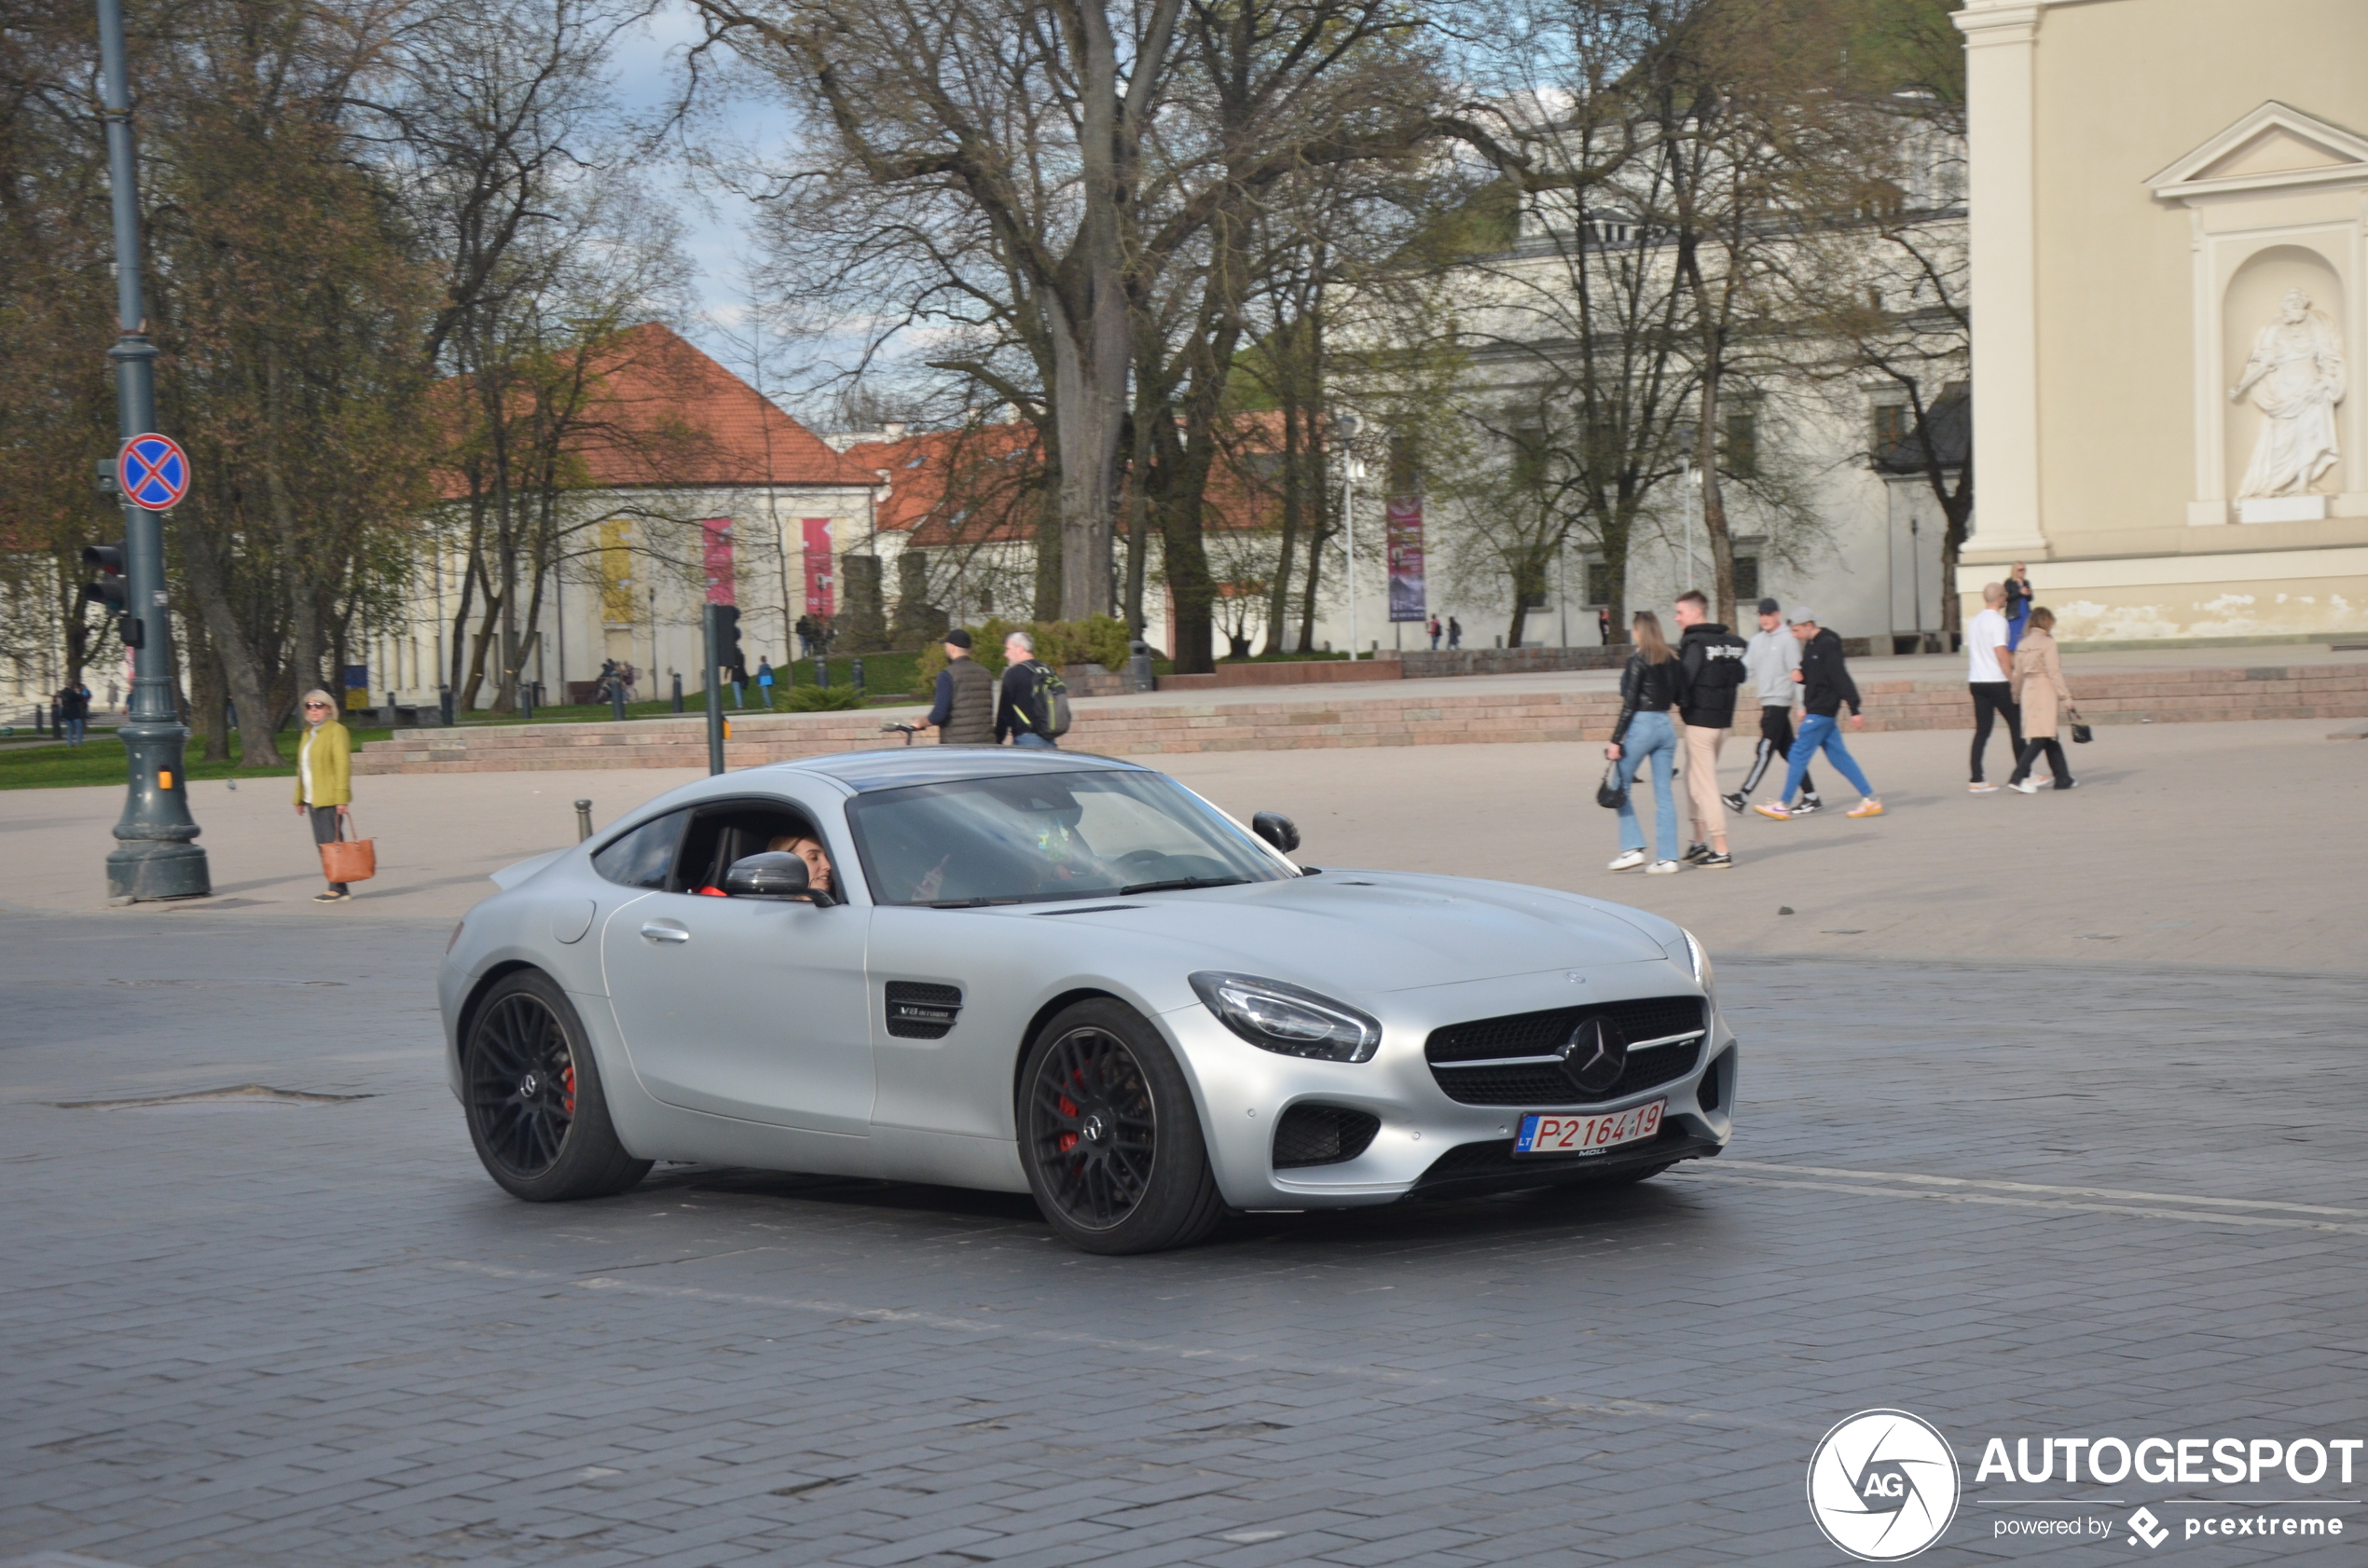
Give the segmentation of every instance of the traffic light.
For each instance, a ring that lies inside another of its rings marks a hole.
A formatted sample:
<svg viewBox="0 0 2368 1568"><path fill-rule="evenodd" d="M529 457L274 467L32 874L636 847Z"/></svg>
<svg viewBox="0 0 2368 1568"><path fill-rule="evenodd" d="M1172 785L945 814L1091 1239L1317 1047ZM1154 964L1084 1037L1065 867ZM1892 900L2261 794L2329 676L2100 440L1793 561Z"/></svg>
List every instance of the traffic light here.
<svg viewBox="0 0 2368 1568"><path fill-rule="evenodd" d="M83 586L83 600L103 604L117 618L118 630L126 648L140 648L144 640L144 623L129 612L124 546L120 542L115 544L86 546L82 552L83 563L97 570L99 575Z"/></svg>
<svg viewBox="0 0 2368 1568"><path fill-rule="evenodd" d="M717 667L727 672L739 670L746 664L739 635L740 612L736 606L711 605L708 610L712 625L713 653L712 661Z"/></svg>

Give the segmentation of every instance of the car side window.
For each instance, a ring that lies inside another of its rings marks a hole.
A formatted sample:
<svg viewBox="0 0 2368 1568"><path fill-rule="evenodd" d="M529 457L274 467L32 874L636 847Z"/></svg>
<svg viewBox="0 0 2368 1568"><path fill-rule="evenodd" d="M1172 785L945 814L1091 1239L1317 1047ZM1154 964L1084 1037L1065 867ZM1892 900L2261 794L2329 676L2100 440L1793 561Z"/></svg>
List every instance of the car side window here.
<svg viewBox="0 0 2368 1568"><path fill-rule="evenodd" d="M692 813L688 809L672 812L643 824L604 846L591 856L593 867L603 878L626 887L662 889L666 887Z"/></svg>
<svg viewBox="0 0 2368 1568"><path fill-rule="evenodd" d="M720 887L726 869L737 860L766 851L773 843L785 838L820 839L806 813L784 802L740 800L697 807L682 845L671 887L678 891L698 893Z"/></svg>

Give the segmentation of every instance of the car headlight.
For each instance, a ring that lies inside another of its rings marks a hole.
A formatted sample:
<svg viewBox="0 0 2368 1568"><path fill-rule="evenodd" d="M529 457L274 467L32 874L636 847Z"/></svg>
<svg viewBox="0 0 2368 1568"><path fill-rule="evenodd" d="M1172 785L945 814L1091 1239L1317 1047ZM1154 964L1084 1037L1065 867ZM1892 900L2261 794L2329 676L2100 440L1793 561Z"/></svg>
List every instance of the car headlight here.
<svg viewBox="0 0 2368 1568"><path fill-rule="evenodd" d="M1214 971L1200 971L1189 976L1192 988L1213 1013L1238 1036L1263 1050L1298 1057L1352 1063L1369 1060L1379 1047L1382 1030L1377 1020L1344 1004L1295 985L1254 977Z"/></svg>
<svg viewBox="0 0 2368 1568"><path fill-rule="evenodd" d="M1707 989L1713 983L1713 967L1706 949L1690 931L1681 928L1688 954L1690 969L1698 982Z"/></svg>

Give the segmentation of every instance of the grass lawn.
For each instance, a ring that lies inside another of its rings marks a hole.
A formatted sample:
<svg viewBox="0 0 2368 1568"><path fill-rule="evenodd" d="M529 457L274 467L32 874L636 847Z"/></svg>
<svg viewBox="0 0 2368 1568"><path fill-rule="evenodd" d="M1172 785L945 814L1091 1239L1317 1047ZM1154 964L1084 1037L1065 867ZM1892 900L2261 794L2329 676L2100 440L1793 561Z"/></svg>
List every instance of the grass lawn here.
<svg viewBox="0 0 2368 1568"><path fill-rule="evenodd" d="M94 731L81 748L61 744L0 748L0 790L96 785L124 785L127 781L126 751L112 731ZM194 745L186 765L191 780L282 777L294 776L296 732L292 729L280 737L285 760L281 765L249 768L238 765L242 749L233 736L231 762L204 763L196 760ZM355 729L352 734L356 748L367 740L387 738L392 732L386 729Z"/></svg>

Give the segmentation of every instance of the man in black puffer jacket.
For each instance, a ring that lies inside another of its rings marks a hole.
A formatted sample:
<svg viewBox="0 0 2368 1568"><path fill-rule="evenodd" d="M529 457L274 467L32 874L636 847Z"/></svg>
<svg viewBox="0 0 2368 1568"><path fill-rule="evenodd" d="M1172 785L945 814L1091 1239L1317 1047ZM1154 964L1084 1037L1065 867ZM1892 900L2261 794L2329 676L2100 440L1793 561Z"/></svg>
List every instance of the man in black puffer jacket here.
<svg viewBox="0 0 2368 1568"><path fill-rule="evenodd" d="M1722 625L1708 621L1707 596L1690 588L1675 600L1675 620L1683 630L1679 649L1683 695L1679 706L1693 839L1684 860L1709 869L1731 867L1717 787L1717 760L1721 746L1732 723L1738 694L1743 681L1746 643Z"/></svg>

